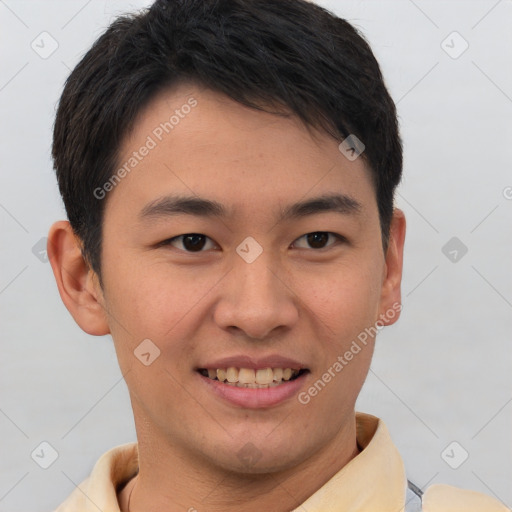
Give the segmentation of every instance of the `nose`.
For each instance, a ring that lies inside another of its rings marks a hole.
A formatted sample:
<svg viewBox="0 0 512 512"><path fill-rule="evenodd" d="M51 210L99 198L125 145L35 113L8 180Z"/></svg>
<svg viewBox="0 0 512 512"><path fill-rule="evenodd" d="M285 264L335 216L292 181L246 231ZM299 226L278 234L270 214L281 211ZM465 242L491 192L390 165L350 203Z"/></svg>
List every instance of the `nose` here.
<svg viewBox="0 0 512 512"><path fill-rule="evenodd" d="M217 325L222 328L254 340L264 340L292 328L299 318L298 306L298 298L290 285L283 269L264 252L253 263L248 263L235 254L232 269L226 276L222 285L221 298L217 303L214 314L214 318Z"/></svg>

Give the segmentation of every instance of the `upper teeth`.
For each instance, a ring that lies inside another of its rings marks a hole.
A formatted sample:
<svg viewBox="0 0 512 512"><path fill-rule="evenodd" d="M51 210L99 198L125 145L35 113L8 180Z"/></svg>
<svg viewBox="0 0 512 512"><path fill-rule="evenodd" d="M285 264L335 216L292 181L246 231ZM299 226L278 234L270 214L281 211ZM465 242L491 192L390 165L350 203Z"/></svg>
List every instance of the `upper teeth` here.
<svg viewBox="0 0 512 512"><path fill-rule="evenodd" d="M224 369L208 369L208 377L212 379L216 378L220 381L226 381L230 383L270 385L275 382L278 383L283 380L287 381L298 374L300 370L289 368L265 368L256 370L249 368L242 368L231 367Z"/></svg>

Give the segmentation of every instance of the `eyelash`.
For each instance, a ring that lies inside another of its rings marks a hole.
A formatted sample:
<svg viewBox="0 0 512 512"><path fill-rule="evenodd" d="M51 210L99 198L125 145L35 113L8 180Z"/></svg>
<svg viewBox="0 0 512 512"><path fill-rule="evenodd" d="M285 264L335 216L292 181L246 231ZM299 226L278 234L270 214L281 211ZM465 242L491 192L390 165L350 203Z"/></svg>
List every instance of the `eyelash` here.
<svg viewBox="0 0 512 512"><path fill-rule="evenodd" d="M294 241L295 242L304 238L310 235L314 235L318 234L327 235L331 236L335 238L337 242L342 243L347 242L346 238L336 233L323 231L318 231L314 232L310 232L303 235ZM172 242L190 236L198 236L206 238L208 240L212 240L205 235L198 233L187 233L163 241L158 244L157 243L157 247L172 245ZM319 249L311 248L310 249L316 252L319 252L327 249L336 244L332 243ZM199 253L206 252L202 250L196 251L190 251L183 249L177 249L189 254Z"/></svg>

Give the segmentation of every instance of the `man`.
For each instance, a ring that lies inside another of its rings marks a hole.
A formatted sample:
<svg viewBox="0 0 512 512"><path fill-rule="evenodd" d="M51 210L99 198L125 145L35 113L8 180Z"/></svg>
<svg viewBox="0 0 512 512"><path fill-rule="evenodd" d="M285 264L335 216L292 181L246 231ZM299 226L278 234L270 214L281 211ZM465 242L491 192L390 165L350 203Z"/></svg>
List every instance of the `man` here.
<svg viewBox="0 0 512 512"><path fill-rule="evenodd" d="M81 328L91 335L111 334L132 402L138 442L117 447L103 455L86 481L59 507L59 511L149 512L156 511L345 511L456 510L503 511L505 507L490 497L437 484L423 493L407 480L401 459L382 421L353 409L369 368L377 331L399 319L405 217L393 204L394 191L401 178L402 152L395 110L370 47L351 25L312 3L300 0L161 0L142 13L117 19L92 47L68 78L57 112L53 149L54 164L69 220L52 225L47 249L62 300Z"/></svg>

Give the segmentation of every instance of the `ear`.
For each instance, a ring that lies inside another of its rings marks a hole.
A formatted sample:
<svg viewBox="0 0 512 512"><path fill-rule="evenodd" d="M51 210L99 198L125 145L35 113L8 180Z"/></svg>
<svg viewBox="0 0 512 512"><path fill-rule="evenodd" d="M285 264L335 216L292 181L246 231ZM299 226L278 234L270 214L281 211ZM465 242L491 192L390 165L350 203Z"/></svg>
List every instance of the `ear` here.
<svg viewBox="0 0 512 512"><path fill-rule="evenodd" d="M390 227L390 233L388 247L386 252L380 303L379 312L379 323L382 325L391 325L397 321L400 315L401 307L401 285L403 265L403 253L406 229L406 220L403 212L395 207Z"/></svg>
<svg viewBox="0 0 512 512"><path fill-rule="evenodd" d="M48 234L47 252L57 284L62 301L77 323L86 333L99 336L110 332L105 311L103 293L100 286L97 274L89 267L82 254L80 241L73 231L68 221L58 221L53 224Z"/></svg>

